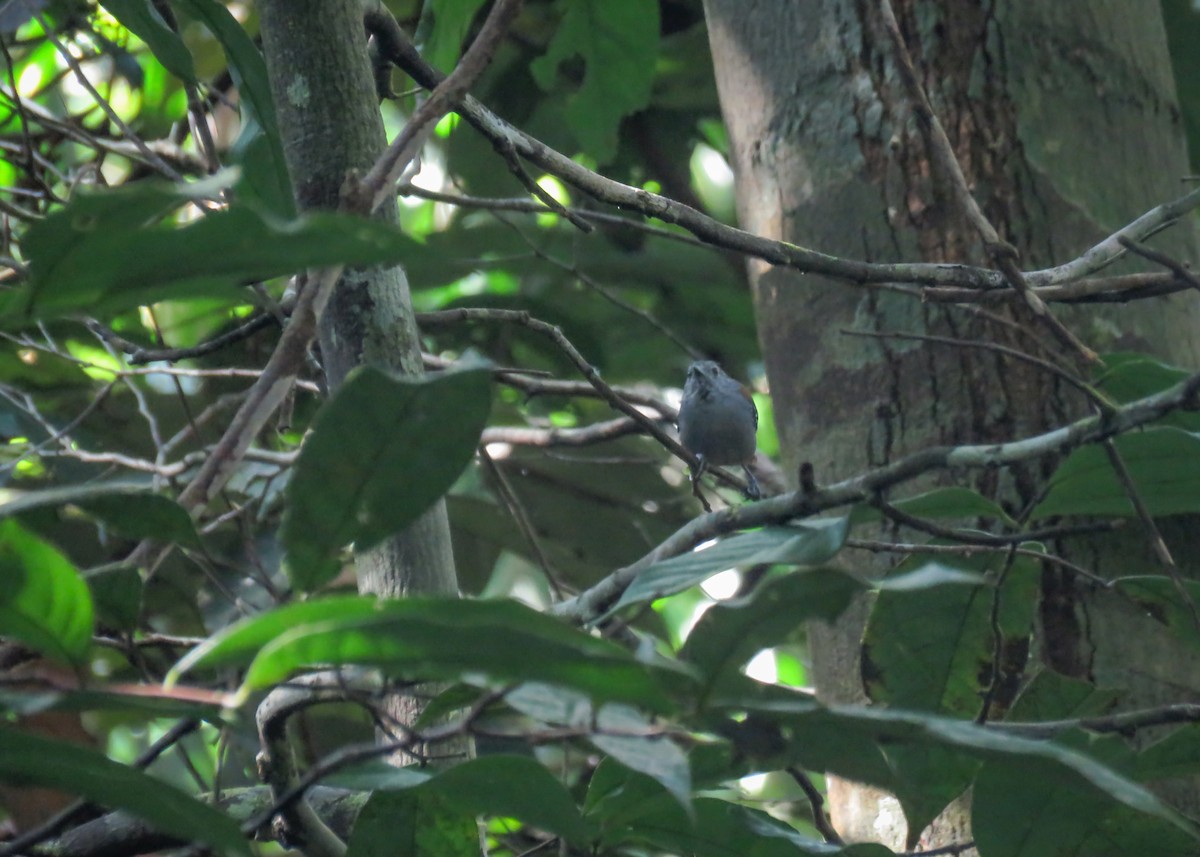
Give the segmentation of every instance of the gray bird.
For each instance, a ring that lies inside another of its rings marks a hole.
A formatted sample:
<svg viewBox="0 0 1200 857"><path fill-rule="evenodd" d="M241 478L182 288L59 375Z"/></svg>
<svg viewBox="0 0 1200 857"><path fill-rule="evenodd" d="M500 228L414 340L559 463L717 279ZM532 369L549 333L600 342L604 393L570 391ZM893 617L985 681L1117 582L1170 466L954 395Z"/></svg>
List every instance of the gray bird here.
<svg viewBox="0 0 1200 857"><path fill-rule="evenodd" d="M761 491L753 474L747 466L755 457L758 413L750 392L741 384L728 376L715 361L696 361L689 366L678 421L679 434L682 445L694 454L700 462L699 468L692 474L693 480L698 480L708 465L741 465L748 481L747 495L753 499L761 498Z"/></svg>

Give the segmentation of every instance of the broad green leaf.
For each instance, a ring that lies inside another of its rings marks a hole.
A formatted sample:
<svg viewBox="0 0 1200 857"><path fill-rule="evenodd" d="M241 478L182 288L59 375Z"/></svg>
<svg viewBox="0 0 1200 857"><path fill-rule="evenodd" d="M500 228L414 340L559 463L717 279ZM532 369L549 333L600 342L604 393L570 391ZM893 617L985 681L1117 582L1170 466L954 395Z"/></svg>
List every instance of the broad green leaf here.
<svg viewBox="0 0 1200 857"><path fill-rule="evenodd" d="M671 824L681 826L689 823L689 811L670 795L662 785L652 777L634 770L610 756L600 761L589 781L584 806L587 821L598 829L601 841L605 843L620 842L625 832L639 819L649 815L661 814L674 819Z"/></svg>
<svg viewBox="0 0 1200 857"><path fill-rule="evenodd" d="M485 0L430 0L424 4L416 35L416 39L423 58L436 68L447 74L452 71L462 51L463 42L476 15Z"/></svg>
<svg viewBox="0 0 1200 857"><path fill-rule="evenodd" d="M530 757L499 754L471 759L437 773L411 767L397 768L380 762L351 768L331 780L334 785L357 789L418 792L422 795L437 795L459 811L474 815L508 816L562 836L573 842L586 844L588 831L567 788L540 763Z"/></svg>
<svg viewBox="0 0 1200 857"><path fill-rule="evenodd" d="M711 546L652 565L638 575L612 609L616 610L631 604L646 602L682 591L700 583L712 575L730 568L769 564L816 566L827 562L841 549L848 532L849 518L830 518L789 526L772 527L723 539Z"/></svg>
<svg viewBox="0 0 1200 857"><path fill-rule="evenodd" d="M436 857L476 857L479 853L479 834L474 816L453 805L441 795L423 790L418 792L386 791L372 794L356 818L353 832L347 847L346 857L393 857L398 854Z"/></svg>
<svg viewBox="0 0 1200 857"><path fill-rule="evenodd" d="M1094 716L1106 713L1124 693L1120 690L1109 688L1098 688L1091 682L1067 676L1048 668L1043 668L1027 682L1006 716L1006 720L1020 722L1042 721Z"/></svg>
<svg viewBox="0 0 1200 857"><path fill-rule="evenodd" d="M576 692L539 683L527 683L506 694L506 702L520 712L550 724L589 728L588 740L597 748L631 769L649 776L662 785L685 809L690 811L691 791L691 778L687 755L645 716L629 706L609 703L596 709L586 697Z"/></svg>
<svg viewBox="0 0 1200 857"><path fill-rule="evenodd" d="M616 153L618 127L624 117L646 106L650 97L660 30L658 5L644 0L572 0L545 54L531 64L530 69L537 82L546 92L556 88L560 64L579 56L585 65L582 83L568 100L566 114L568 123L582 147L602 164L609 162Z"/></svg>
<svg viewBox="0 0 1200 857"><path fill-rule="evenodd" d="M894 501L891 505L913 516L929 519L946 518L985 518L998 520L1009 526L1016 527L1016 522L996 503L974 490L959 486L950 486L936 489L914 496ZM880 520L883 514L876 508L868 505L860 505L853 510L852 520L855 525Z"/></svg>
<svg viewBox="0 0 1200 857"><path fill-rule="evenodd" d="M1184 854L1196 851L1196 839L1169 820L1134 813L1112 801L1110 796L1087 783L1081 784L1046 762L1032 762L1022 765L986 763L976 779L972 804L972 831L981 853L1001 857L1031 857L1068 855L1102 857L1140 857L1147 854Z"/></svg>
<svg viewBox="0 0 1200 857"><path fill-rule="evenodd" d="M102 521L127 538L134 540L149 538L191 546L199 546L199 539L192 520L185 510L169 497L155 493L149 484L131 482L99 482L71 485L20 492L16 498L0 506L0 519L19 516L34 510L51 507L76 506Z"/></svg>
<svg viewBox="0 0 1200 857"><path fill-rule="evenodd" d="M90 570L85 576L94 603L98 623L125 632L133 632L137 627L142 605L143 583L138 569L132 565L115 564Z"/></svg>
<svg viewBox="0 0 1200 857"><path fill-rule="evenodd" d="M266 140L266 156L253 163L265 168L265 175L256 175L253 181L259 186L270 185L270 189L257 194L258 198L270 203L275 214L289 219L296 214L296 210L265 61L251 37L225 6L213 0L176 0L176 6L203 22L221 44L228 58L230 71L237 86L243 113L243 131L234 147L244 154L254 137L261 134Z"/></svg>
<svg viewBox="0 0 1200 857"><path fill-rule="evenodd" d="M331 598L285 607L239 623L213 637L182 660L168 675L168 685L189 669L251 662L241 694L276 683L301 667L318 664L358 664L382 667L389 673L423 679L457 680L480 674L501 682L537 680L574 688L598 700L626 702L656 710L670 710L664 687L684 676L683 670L643 665L618 645L575 629L551 617L512 601L483 601L448 598L408 598L401 600L362 598Z"/></svg>
<svg viewBox="0 0 1200 857"><path fill-rule="evenodd" d="M0 709L7 709L21 716L31 715L44 711L94 712L112 712L125 716L133 716L144 720L164 718L196 718L215 723L222 722L222 707L219 701L205 702L195 700L185 695L179 698L161 694L157 685L149 686L137 686L128 693L113 689L60 691L33 693L15 692L11 694L0 693ZM133 690L145 690L144 694Z"/></svg>
<svg viewBox="0 0 1200 857"><path fill-rule="evenodd" d="M790 825L760 810L716 798L702 797L694 800L694 822L669 813L641 819L626 831L626 839L644 842L669 853L695 855L699 857L729 857L733 855L753 855L757 857L796 857L800 855L836 855L843 850L829 847L822 841L806 837Z"/></svg>
<svg viewBox="0 0 1200 857"><path fill-rule="evenodd" d="M187 200L188 190L142 182L119 189L78 193L66 206L31 226L23 244L30 260L31 281L7 295L0 305L0 322L12 324L84 311L94 314L112 312L158 301L212 295L239 296L238 285L297 272L309 267L341 263L362 265L399 263L414 243L389 224L335 213L313 213L285 223L236 203L179 227L152 222Z"/></svg>
<svg viewBox="0 0 1200 857"><path fill-rule="evenodd" d="M281 534L287 553L289 575L298 589L313 590L328 582L338 571L337 553L352 540L359 550L367 549L412 523L449 489L472 458L490 410L490 373L477 367L414 379L398 377L371 366L353 371L319 413L297 461L287 492L288 503Z"/></svg>
<svg viewBox="0 0 1200 857"><path fill-rule="evenodd" d="M816 617L831 621L843 612L854 596L867 588L866 584L837 569L819 568L786 574L767 581L746 597L717 603L705 612L694 627L680 653L680 658L696 665L706 677L709 688L718 683L730 672L737 670L760 650L782 642L803 622Z"/></svg>
<svg viewBox="0 0 1200 857"><path fill-rule="evenodd" d="M250 856L251 849L237 826L229 817L163 781L109 759L89 749L0 727L0 780L18 787L36 786L55 789L78 795L103 806L125 810L144 819L156 828L183 840L203 843L221 854Z"/></svg>
<svg viewBox="0 0 1200 857"><path fill-rule="evenodd" d="M1200 512L1200 436L1171 427L1159 427L1117 437L1114 442L1151 516L1161 516ZM1047 495L1032 511L1032 519L1063 515L1103 515L1131 517L1136 514L1124 484L1119 480L1103 447L1093 444L1074 450L1059 466L1051 478Z"/></svg>
<svg viewBox="0 0 1200 857"><path fill-rule="evenodd" d="M1107 354L1102 358L1105 370L1099 374L1095 383L1095 387L1121 405L1162 391L1182 381L1191 374L1184 369L1164 363L1148 355L1136 353ZM1155 425L1168 425L1190 431L1200 431L1200 415L1183 409L1171 413L1156 421Z"/></svg>
<svg viewBox="0 0 1200 857"><path fill-rule="evenodd" d="M1194 649L1200 649L1200 631L1187 602L1187 597L1200 611L1200 581L1186 580L1180 582L1187 594L1186 598L1172 577L1147 575L1120 578L1112 582L1114 589L1142 610L1151 619L1166 627L1178 639Z"/></svg>
<svg viewBox="0 0 1200 857"><path fill-rule="evenodd" d="M87 586L69 560L54 547L21 527L15 520L0 521L0 636L10 636L51 657L79 666L86 660L93 631L93 605Z"/></svg>
<svg viewBox="0 0 1200 857"><path fill-rule="evenodd" d="M110 12L126 27L144 41L161 64L178 78L187 82L195 82L196 78L192 57L180 36L170 28L149 0L105 0L104 7Z"/></svg>
<svg viewBox="0 0 1200 857"><path fill-rule="evenodd" d="M890 790L904 801L903 793L933 786L962 775L963 765L983 763L1015 771L1027 780L1044 778L1065 791L1100 792L1111 806L1120 804L1151 819L1168 823L1191 837L1198 838L1195 825L1142 786L1078 750L1056 742L1032 740L1002 731L1002 727L988 727L931 714L857 706L823 706L811 699L797 698L790 701L777 694L773 699L729 699L730 710L747 714L738 730L752 726L764 736L754 740L769 749L775 765L781 759L798 762L808 769L825 770ZM884 757L899 746L950 751L944 757L958 768L928 768L923 774L924 782L896 776ZM1095 802L1080 802L1063 806L1060 812L1095 817ZM976 791L974 807L980 813L979 795Z"/></svg>
<svg viewBox="0 0 1200 857"><path fill-rule="evenodd" d="M297 627L325 622L342 622L351 623L359 619L382 615L393 603L381 598L352 596L334 596L288 604L257 616L247 618L224 628L188 653L168 673L164 684L169 688L177 683L182 674L191 670L249 663L261 648L287 631Z"/></svg>
<svg viewBox="0 0 1200 857"><path fill-rule="evenodd" d="M1187 724L1177 728L1165 737L1148 746L1138 756L1136 762L1136 775L1139 780L1150 781L1184 777L1194 777L1200 770L1200 724Z"/></svg>
<svg viewBox="0 0 1200 857"><path fill-rule="evenodd" d="M873 701L907 709L935 711L971 719L978 715L982 694L994 675L1000 684L992 705L1006 706L1027 659L1038 588L1039 570L1032 560L1020 556L1013 561L999 590L993 585L948 585L917 591L883 590L873 605L863 640L861 667L864 687ZM956 560L952 565L936 560L911 559L897 567L899 572L957 571L970 581L969 573L997 572L1005 560L1001 553L978 558ZM994 662L998 646L1002 662Z"/></svg>

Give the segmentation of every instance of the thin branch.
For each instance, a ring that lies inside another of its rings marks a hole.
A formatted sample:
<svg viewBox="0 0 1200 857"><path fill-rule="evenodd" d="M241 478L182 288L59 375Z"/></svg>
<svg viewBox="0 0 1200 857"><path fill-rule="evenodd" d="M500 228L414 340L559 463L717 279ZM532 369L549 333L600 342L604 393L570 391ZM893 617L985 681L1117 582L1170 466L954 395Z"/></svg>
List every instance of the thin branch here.
<svg viewBox="0 0 1200 857"><path fill-rule="evenodd" d="M472 308L461 308L417 315L418 325L427 326L453 324L470 321L485 321L515 324L526 327L550 338L577 368L595 390L615 409L631 418L674 455L684 461L694 470L698 465L694 455L683 447L675 437L621 396L602 379L598 370L585 359L557 326L537 319L524 311ZM745 480L717 468L707 468L721 481L745 492Z"/></svg>
<svg viewBox="0 0 1200 857"><path fill-rule="evenodd" d="M831 822L824 809L824 797L803 769L793 765L786 768L787 772L803 791L810 805L814 825L828 843L842 845L843 841Z"/></svg>
<svg viewBox="0 0 1200 857"><path fill-rule="evenodd" d="M1005 552L1012 549L1009 545L959 544L955 545L898 543L854 538L848 538L845 543L845 547L879 553L891 553L915 555L951 555L969 558L978 553ZM1076 564L1054 554L1027 548L1018 547L1015 551L1017 555L1055 564L1084 579L1098 586L1106 588L1111 587L1111 582Z"/></svg>
<svg viewBox="0 0 1200 857"><path fill-rule="evenodd" d="M1014 348L993 342L970 340L936 335L886 331L872 331L849 329L839 331L845 335L885 339L896 339L918 341L964 348L973 348L992 351L1041 368L1079 390L1092 402L1104 403L1108 408L1115 407L1114 403L1077 375L1051 362Z"/></svg>
<svg viewBox="0 0 1200 857"><path fill-rule="evenodd" d="M1142 257L1155 262L1167 268L1194 290L1200 291L1200 279L1184 264L1166 254L1147 247L1125 236L1118 236L1117 240L1121 246Z"/></svg>
<svg viewBox="0 0 1200 857"><path fill-rule="evenodd" d="M183 177L144 143L120 117L108 102L93 85L74 56L67 47L57 36L54 30L40 13L34 13L34 17L40 24L46 37L53 45L70 69L81 86L85 89L108 118L120 130L122 138L131 141L142 155L164 175L174 181L182 181Z"/></svg>
<svg viewBox="0 0 1200 857"><path fill-rule="evenodd" d="M543 573L556 599L561 600L564 596L564 589L555 571L543 549L537 533L524 507L505 474L487 450L485 442L480 444L479 455L484 467L496 482L496 492L516 523Z"/></svg>
<svg viewBox="0 0 1200 857"><path fill-rule="evenodd" d="M420 105L409 118L401 132L364 177L357 193L370 202L367 212L372 212L387 199L394 196L396 187L408 166L419 151L427 135L444 115L455 107L489 64L508 28L519 12L522 4L521 0L496 0L478 34L451 73L438 83L427 100Z"/></svg>
<svg viewBox="0 0 1200 857"><path fill-rule="evenodd" d="M991 722L989 728L1033 738L1052 738L1065 732L1080 729L1104 733L1132 734L1140 729L1172 724L1200 722L1200 703L1178 703L1155 708L1145 709L1111 715L1036 722Z"/></svg>
<svg viewBox="0 0 1200 857"><path fill-rule="evenodd" d="M400 195L411 196L464 208L530 214L559 214L559 210L536 200L522 197L512 198L489 198L452 194L431 190L410 183L399 188ZM694 237L690 234L653 225L644 221L610 213L575 207L565 207L566 211L575 218L585 221L605 224L638 231L654 237L686 244L690 246L711 249L711 245Z"/></svg>
<svg viewBox="0 0 1200 857"><path fill-rule="evenodd" d="M1144 501L1134 479L1116 445L1112 438L1108 438L1103 441L1103 446L1116 475L1141 522L1145 530L1155 557L1168 573L1177 592L1187 607L1194 627L1200 631L1200 612L1167 545L1154 519Z"/></svg>
<svg viewBox="0 0 1200 857"><path fill-rule="evenodd" d="M243 340L277 322L270 312L253 317L231 330L191 347L150 349L123 338L110 329L94 321L89 321L87 325L91 331L127 355L129 364L136 365L154 362L171 362L205 356L216 352Z"/></svg>
<svg viewBox="0 0 1200 857"><path fill-rule="evenodd" d="M1004 443L930 447L883 466L835 484L812 491L798 491L701 515L690 521L633 564L620 568L576 597L552 607L551 612L586 624L605 614L642 570L654 563L687 552L704 541L739 530L775 524L812 516L818 512L860 502L880 495L886 489L932 471L957 468L989 469L1053 454L1059 454L1084 444L1102 440L1156 420L1180 407L1196 406L1200 397L1200 372L1163 391L1127 404L1103 416L1090 416L1044 433ZM1019 538L1030 539L1033 534L1022 534Z"/></svg>
<svg viewBox="0 0 1200 857"><path fill-rule="evenodd" d="M915 263L888 264L866 263L827 255L785 242L770 240L726 225L672 199L602 177L505 122L472 97L466 96L459 106L459 113L495 146L510 146L522 157L600 201L683 227L703 242L770 262L860 285L910 283L928 286L965 287L975 290L1009 290L1003 273L970 265ZM1030 272L1024 275L1031 288L1075 281L1108 265L1127 252L1115 240L1119 234L1138 240L1168 225L1200 205L1200 188L1174 201L1155 207L1072 261L1054 268ZM443 76L423 59L392 18L367 12L365 20L387 57L425 88L435 87Z"/></svg>

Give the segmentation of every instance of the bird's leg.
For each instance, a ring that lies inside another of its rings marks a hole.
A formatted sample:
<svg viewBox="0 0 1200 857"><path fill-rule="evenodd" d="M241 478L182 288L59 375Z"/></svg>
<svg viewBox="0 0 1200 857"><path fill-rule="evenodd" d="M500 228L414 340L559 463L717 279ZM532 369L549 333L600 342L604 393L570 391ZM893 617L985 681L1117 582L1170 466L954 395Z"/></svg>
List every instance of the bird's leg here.
<svg viewBox="0 0 1200 857"><path fill-rule="evenodd" d="M746 497L752 500L758 500L762 498L762 492L755 476L747 465L743 465L743 469L747 482Z"/></svg>
<svg viewBox="0 0 1200 857"><path fill-rule="evenodd" d="M707 467L707 462L703 455L698 454L695 456L698 463L694 468L689 466L689 472L691 480L693 494L701 504L702 508L707 512L712 512L711 506L701 492L700 487L700 480Z"/></svg>

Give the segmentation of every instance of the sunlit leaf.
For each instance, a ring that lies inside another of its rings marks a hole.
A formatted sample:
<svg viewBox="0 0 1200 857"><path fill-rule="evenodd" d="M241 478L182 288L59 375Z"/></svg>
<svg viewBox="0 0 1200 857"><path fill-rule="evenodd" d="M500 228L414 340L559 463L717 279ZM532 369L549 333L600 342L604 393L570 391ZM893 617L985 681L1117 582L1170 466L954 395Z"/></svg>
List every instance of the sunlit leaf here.
<svg viewBox="0 0 1200 857"><path fill-rule="evenodd" d="M610 161L616 150L618 125L625 116L645 106L649 102L659 35L658 5L640 0L576 0L566 6L566 13L545 55L531 63L531 70L537 83L547 92L555 87L560 65L578 55L586 65L582 84L568 100L566 113L568 122L582 146L601 163Z"/></svg>
<svg viewBox="0 0 1200 857"><path fill-rule="evenodd" d="M93 605L87 586L68 559L53 546L22 528L15 520L0 521L0 636L10 636L51 657L79 665L86 659L93 631Z"/></svg>
<svg viewBox="0 0 1200 857"><path fill-rule="evenodd" d="M250 661L241 694L277 683L299 668L317 664L357 664L380 667L390 674L414 678L456 680L480 674L504 682L537 680L574 688L600 701L621 701L658 710L671 709L664 688L686 678L683 670L642 664L618 645L572 628L553 618L512 601L484 601L447 598L407 598L403 600L334 598L287 606L237 624L214 636L183 659L167 676L170 683L187 670Z"/></svg>
<svg viewBox="0 0 1200 857"><path fill-rule="evenodd" d="M39 509L72 506L82 509L130 539L152 538L196 547L200 540L188 513L172 499L154 492L150 484L134 482L96 482L67 485L24 492L14 499L0 506L0 519L20 516Z"/></svg>
<svg viewBox="0 0 1200 857"><path fill-rule="evenodd" d="M765 564L815 566L827 562L839 551L846 538L849 522L848 518L832 518L783 527L772 527L723 539L714 545L654 564L640 573L626 590L613 609L670 595L696 585L717 572L731 568Z"/></svg>
<svg viewBox="0 0 1200 857"><path fill-rule="evenodd" d="M158 60L174 75L184 81L194 82L196 78L191 55L179 34L172 30L149 0L105 0L104 7L147 44Z"/></svg>

